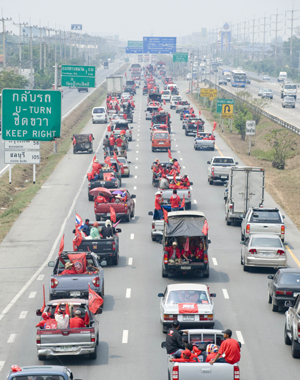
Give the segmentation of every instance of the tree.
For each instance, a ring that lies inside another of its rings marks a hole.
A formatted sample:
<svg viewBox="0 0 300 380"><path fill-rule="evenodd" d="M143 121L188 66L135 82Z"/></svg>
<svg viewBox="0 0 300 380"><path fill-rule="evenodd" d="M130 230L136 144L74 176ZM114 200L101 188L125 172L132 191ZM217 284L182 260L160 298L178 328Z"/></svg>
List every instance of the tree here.
<svg viewBox="0 0 300 380"><path fill-rule="evenodd" d="M288 133L287 129L282 129L278 130L273 130L265 136L268 142L269 142L274 151L273 161L272 162L272 166L283 171L285 167L286 160L291 150L295 149L297 145L294 139L292 134Z"/></svg>
<svg viewBox="0 0 300 380"><path fill-rule="evenodd" d="M243 110L246 106L250 111L253 117L252 121L253 120L255 120L256 124L257 125L258 125L261 119L261 112L260 114L261 109L263 109L267 107L271 104L271 100L266 98L253 97L253 95L249 92L245 90L240 91L236 92L237 97L241 99L236 99L236 106L238 111Z"/></svg>
<svg viewBox="0 0 300 380"><path fill-rule="evenodd" d="M12 71L6 70L4 70L0 72L0 92L5 88L12 88L19 89L24 88L28 84L28 80L23 76L16 74Z"/></svg>
<svg viewBox="0 0 300 380"><path fill-rule="evenodd" d="M242 140L245 141L246 131L246 121L248 120L252 120L252 115L249 110L248 108L244 107L244 109L239 111L237 115L234 115L234 126L237 130L240 135Z"/></svg>

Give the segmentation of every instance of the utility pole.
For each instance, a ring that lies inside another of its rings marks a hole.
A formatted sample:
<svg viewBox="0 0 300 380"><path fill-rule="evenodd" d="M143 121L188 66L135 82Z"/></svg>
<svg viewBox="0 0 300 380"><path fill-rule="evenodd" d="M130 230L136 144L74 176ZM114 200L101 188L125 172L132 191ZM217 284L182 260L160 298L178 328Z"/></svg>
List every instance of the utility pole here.
<svg viewBox="0 0 300 380"><path fill-rule="evenodd" d="M33 86L33 59L32 42L32 27L30 24L30 87L32 90Z"/></svg>
<svg viewBox="0 0 300 380"><path fill-rule="evenodd" d="M22 61L22 30L22 26L25 26L29 24L27 23L21 23L20 20L20 14L19 16L19 23L13 23L14 25L19 26L19 75L21 75Z"/></svg>
<svg viewBox="0 0 300 380"><path fill-rule="evenodd" d="M4 18L2 14L2 19L1 17L0 21L2 21L3 31L2 35L3 37L3 68L7 67L6 66L6 51L5 46L6 48L5 43L6 45L5 36L5 23L6 21L10 21L13 19L11 18Z"/></svg>
<svg viewBox="0 0 300 380"><path fill-rule="evenodd" d="M290 30L291 28L290 46L290 61L292 61L293 47L293 38L294 22L294 13L299 12L299 10L294 10L294 7L292 10L284 12L286 17L287 13L291 13L291 25Z"/></svg>
<svg viewBox="0 0 300 380"><path fill-rule="evenodd" d="M254 38L255 22L255 18L253 19L252 34L252 63L254 59Z"/></svg>
<svg viewBox="0 0 300 380"><path fill-rule="evenodd" d="M46 28L43 28L43 37L44 53L44 67L45 69L47 65L47 61L46 46Z"/></svg>
<svg viewBox="0 0 300 380"><path fill-rule="evenodd" d="M263 49L262 56L262 60L264 60L265 52L265 42L266 26L266 17L263 17Z"/></svg>
<svg viewBox="0 0 300 380"><path fill-rule="evenodd" d="M40 70L42 70L42 33L41 22L40 25L39 29L40 35Z"/></svg>
<svg viewBox="0 0 300 380"><path fill-rule="evenodd" d="M282 21L281 19L279 22L278 17L279 16L283 16L277 13L275 14L270 15L270 22L272 26L272 23L275 23L275 29L271 31L275 31L275 42L274 53L275 67L277 66L277 62L278 46L278 23L279 25ZM272 16L275 16L275 21L272 21Z"/></svg>

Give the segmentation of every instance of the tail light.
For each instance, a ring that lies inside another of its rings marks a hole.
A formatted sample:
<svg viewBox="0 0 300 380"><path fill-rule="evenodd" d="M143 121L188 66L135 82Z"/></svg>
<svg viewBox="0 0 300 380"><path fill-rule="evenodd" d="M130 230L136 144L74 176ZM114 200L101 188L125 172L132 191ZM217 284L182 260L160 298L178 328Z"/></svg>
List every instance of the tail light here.
<svg viewBox="0 0 300 380"><path fill-rule="evenodd" d="M283 224L281 227L281 235L284 235L285 233L285 227Z"/></svg>
<svg viewBox="0 0 300 380"><path fill-rule="evenodd" d="M155 229L155 222L152 222L152 229Z"/></svg>
<svg viewBox="0 0 300 380"><path fill-rule="evenodd" d="M188 198L192 197L191 196L190 189L188 192Z"/></svg>
<svg viewBox="0 0 300 380"><path fill-rule="evenodd" d="M77 245L74 245L74 251L77 251L78 249Z"/></svg>
<svg viewBox="0 0 300 380"><path fill-rule="evenodd" d="M213 315L199 315L199 320L202 321L212 321L213 319Z"/></svg>
<svg viewBox="0 0 300 380"><path fill-rule="evenodd" d="M275 291L276 295L281 295L292 296L293 294L293 292L291 291L276 291L276 293Z"/></svg>
<svg viewBox="0 0 300 380"><path fill-rule="evenodd" d="M279 255L284 255L285 253L285 251L283 250L278 250L277 253Z"/></svg>
<svg viewBox="0 0 300 380"><path fill-rule="evenodd" d="M115 250L115 242L113 242L112 245L112 250Z"/></svg>
<svg viewBox="0 0 300 380"><path fill-rule="evenodd" d="M238 366L234 366L234 380L239 380L240 378L240 373L239 368Z"/></svg>
<svg viewBox="0 0 300 380"><path fill-rule="evenodd" d="M100 287L100 282L99 277L95 277L92 281L93 285L96 287Z"/></svg>
<svg viewBox="0 0 300 380"><path fill-rule="evenodd" d="M300 338L300 321L298 324L298 338Z"/></svg>
<svg viewBox="0 0 300 380"><path fill-rule="evenodd" d="M207 253L204 253L204 263L207 264L208 262L208 257Z"/></svg>
<svg viewBox="0 0 300 380"><path fill-rule="evenodd" d="M57 279L53 278L51 278L51 288L56 288L59 283L59 281Z"/></svg>
<svg viewBox="0 0 300 380"><path fill-rule="evenodd" d="M126 204L124 204L125 210L127 210L128 205Z"/></svg>
<svg viewBox="0 0 300 380"><path fill-rule="evenodd" d="M36 344L41 344L41 336L38 334L36 337Z"/></svg>
<svg viewBox="0 0 300 380"><path fill-rule="evenodd" d="M248 251L252 254L256 254L257 253L256 249L251 249Z"/></svg>
<svg viewBox="0 0 300 380"><path fill-rule="evenodd" d="M230 204L229 206L229 210L230 208L232 211L233 207L233 204Z"/></svg>
<svg viewBox="0 0 300 380"><path fill-rule="evenodd" d="M164 256L164 263L167 264L168 264L168 253L165 253Z"/></svg>
<svg viewBox="0 0 300 380"><path fill-rule="evenodd" d="M179 369L178 365L174 365L173 367L172 374L172 379L175 380L179 380Z"/></svg>
<svg viewBox="0 0 300 380"><path fill-rule="evenodd" d="M95 342L96 341L96 337L94 328L93 328L90 330L91 334L91 342Z"/></svg>
<svg viewBox="0 0 300 380"><path fill-rule="evenodd" d="M177 320L177 315L174 315L164 314L164 320L167 321L173 321Z"/></svg>
<svg viewBox="0 0 300 380"><path fill-rule="evenodd" d="M250 233L250 224L247 224L246 227L246 233Z"/></svg>

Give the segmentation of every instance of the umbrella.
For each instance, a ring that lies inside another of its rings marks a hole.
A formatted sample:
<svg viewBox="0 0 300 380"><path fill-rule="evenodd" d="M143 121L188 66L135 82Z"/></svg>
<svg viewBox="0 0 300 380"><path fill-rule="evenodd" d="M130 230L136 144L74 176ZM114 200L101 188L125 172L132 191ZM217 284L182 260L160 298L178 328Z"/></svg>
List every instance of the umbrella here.
<svg viewBox="0 0 300 380"><path fill-rule="evenodd" d="M123 194L123 191L119 190L115 190L117 191L112 192L113 195L122 194Z"/></svg>
<svg viewBox="0 0 300 380"><path fill-rule="evenodd" d="M111 192L109 192L111 191L105 188L99 187L98 188L94 188L89 191L90 195L95 197L96 196L100 195L103 196L107 196L111 198L113 198L113 196Z"/></svg>

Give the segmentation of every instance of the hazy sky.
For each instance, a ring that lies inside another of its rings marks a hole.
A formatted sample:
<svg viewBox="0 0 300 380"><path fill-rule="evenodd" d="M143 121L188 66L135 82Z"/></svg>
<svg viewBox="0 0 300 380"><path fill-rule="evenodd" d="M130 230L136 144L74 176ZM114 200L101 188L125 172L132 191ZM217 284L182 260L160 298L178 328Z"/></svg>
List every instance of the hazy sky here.
<svg viewBox="0 0 300 380"><path fill-rule="evenodd" d="M143 36L153 35L158 36L179 36L188 35L194 32L200 31L202 27L211 28L221 27L225 22L234 23L261 17L268 16L277 12L284 15L286 10L291 10L295 3L295 9L300 9L300 0L251 0L247 1L233 0L149 0L145 1L139 0L57 0L1 0L1 6L4 17L12 17L14 21L18 22L20 14L21 21L29 22L30 16L32 24L37 24L41 21L42 25L53 27L69 30L71 23L83 23L83 31L91 34L104 36L119 35L121 39L141 40ZM296 12L295 17L300 19L300 12ZM284 22L281 26L284 33ZM295 25L300 25L298 20ZM7 24L7 30L11 30Z"/></svg>

